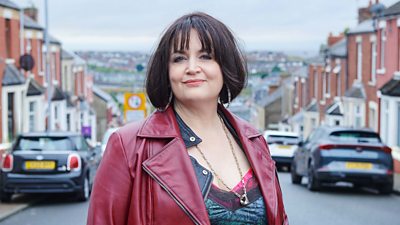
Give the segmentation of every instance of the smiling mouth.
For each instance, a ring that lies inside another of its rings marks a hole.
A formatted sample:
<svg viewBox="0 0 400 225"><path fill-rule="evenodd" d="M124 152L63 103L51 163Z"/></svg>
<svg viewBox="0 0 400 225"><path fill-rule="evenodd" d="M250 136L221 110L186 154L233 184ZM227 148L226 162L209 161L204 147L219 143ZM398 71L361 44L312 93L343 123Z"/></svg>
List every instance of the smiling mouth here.
<svg viewBox="0 0 400 225"><path fill-rule="evenodd" d="M183 83L188 85L192 85L190 86L195 85L199 85L203 83L205 81L203 80L187 80L189 81L184 81Z"/></svg>

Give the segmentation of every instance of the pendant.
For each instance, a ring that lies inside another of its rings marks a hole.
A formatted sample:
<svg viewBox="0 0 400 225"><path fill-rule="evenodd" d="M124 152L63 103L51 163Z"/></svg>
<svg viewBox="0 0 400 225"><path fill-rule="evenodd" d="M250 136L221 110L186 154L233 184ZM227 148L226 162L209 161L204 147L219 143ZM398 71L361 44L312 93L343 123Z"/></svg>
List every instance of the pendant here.
<svg viewBox="0 0 400 225"><path fill-rule="evenodd" d="M240 204L244 206L248 205L250 203L248 199L247 194L243 194L240 198Z"/></svg>

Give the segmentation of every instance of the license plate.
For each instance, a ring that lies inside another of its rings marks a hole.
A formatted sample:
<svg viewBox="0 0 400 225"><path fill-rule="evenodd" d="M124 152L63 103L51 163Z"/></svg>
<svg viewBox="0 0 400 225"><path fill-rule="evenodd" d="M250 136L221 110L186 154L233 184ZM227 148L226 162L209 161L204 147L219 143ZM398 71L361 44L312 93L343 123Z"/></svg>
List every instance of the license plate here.
<svg viewBox="0 0 400 225"><path fill-rule="evenodd" d="M55 169L55 165L56 166L54 161L26 161L25 164L25 168L28 170L50 170Z"/></svg>
<svg viewBox="0 0 400 225"><path fill-rule="evenodd" d="M278 145L278 148L281 149L289 149L292 147L289 145Z"/></svg>
<svg viewBox="0 0 400 225"><path fill-rule="evenodd" d="M372 163L356 162L346 162L346 168L349 169L358 169L367 170L372 169Z"/></svg>

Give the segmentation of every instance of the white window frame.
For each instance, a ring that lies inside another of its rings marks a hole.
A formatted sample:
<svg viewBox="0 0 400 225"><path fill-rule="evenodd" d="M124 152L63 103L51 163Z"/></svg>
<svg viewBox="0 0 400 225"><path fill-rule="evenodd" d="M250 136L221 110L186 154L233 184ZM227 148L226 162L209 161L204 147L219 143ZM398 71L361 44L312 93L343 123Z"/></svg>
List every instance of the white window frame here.
<svg viewBox="0 0 400 225"><path fill-rule="evenodd" d="M28 112L29 124L29 130L30 132L35 131L36 123L36 101L30 101L29 104ZM30 107L33 105L33 108Z"/></svg>
<svg viewBox="0 0 400 225"><path fill-rule="evenodd" d="M382 74L386 73L385 72L385 55L386 39L386 30L384 26L381 30L381 36L380 41L381 39L380 58L380 68L379 72Z"/></svg>
<svg viewBox="0 0 400 225"><path fill-rule="evenodd" d="M389 124L389 109L390 105L389 104L389 100L387 99L382 99L382 119L382 125L381 130L383 142L386 143L388 142Z"/></svg>

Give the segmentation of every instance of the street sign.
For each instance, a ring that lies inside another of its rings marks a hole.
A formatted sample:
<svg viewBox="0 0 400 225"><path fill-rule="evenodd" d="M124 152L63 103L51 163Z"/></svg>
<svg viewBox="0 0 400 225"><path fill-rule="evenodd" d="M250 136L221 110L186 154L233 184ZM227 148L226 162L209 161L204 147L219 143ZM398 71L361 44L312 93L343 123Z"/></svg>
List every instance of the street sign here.
<svg viewBox="0 0 400 225"><path fill-rule="evenodd" d="M146 97L144 93L130 93L128 92L124 94L124 116L125 122L128 122L141 120L145 118L146 116Z"/></svg>

